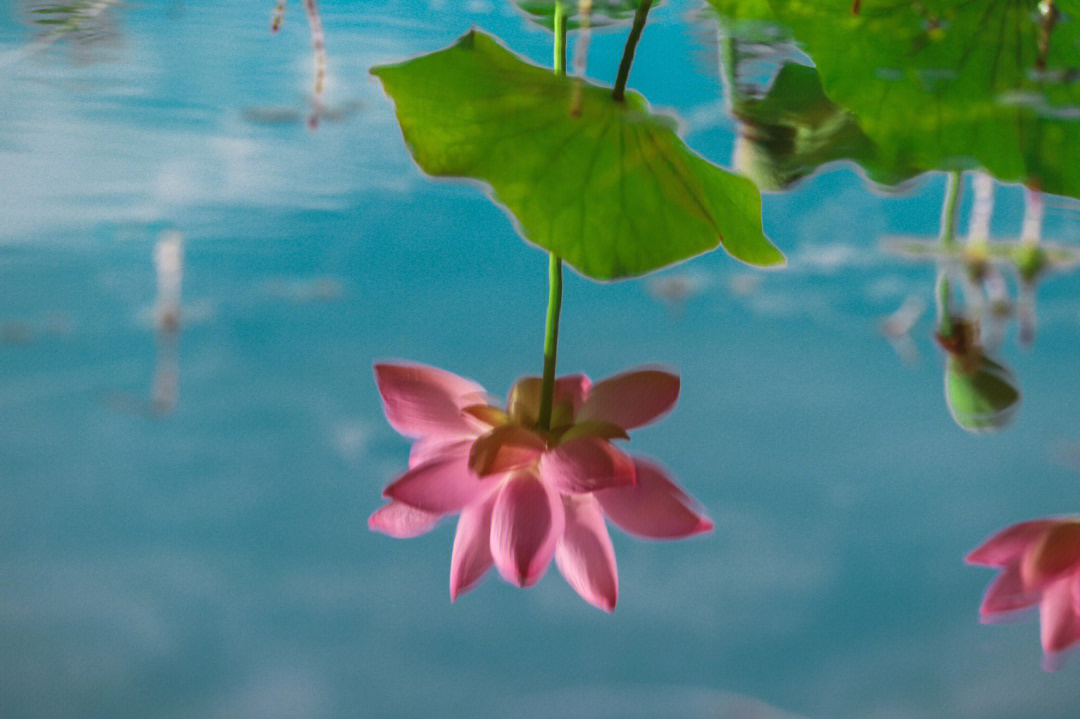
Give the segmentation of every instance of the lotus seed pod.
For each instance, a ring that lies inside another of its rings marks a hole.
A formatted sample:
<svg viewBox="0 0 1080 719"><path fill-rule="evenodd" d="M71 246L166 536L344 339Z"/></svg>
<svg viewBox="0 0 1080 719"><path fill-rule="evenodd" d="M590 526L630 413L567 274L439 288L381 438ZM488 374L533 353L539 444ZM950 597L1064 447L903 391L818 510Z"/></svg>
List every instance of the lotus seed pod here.
<svg viewBox="0 0 1080 719"><path fill-rule="evenodd" d="M984 356L973 371L966 371L958 359L950 356L947 361L945 377L945 388L946 400L952 417L961 428L975 433L990 432L1004 428L1012 419L1020 403L1021 394L1011 370Z"/></svg>

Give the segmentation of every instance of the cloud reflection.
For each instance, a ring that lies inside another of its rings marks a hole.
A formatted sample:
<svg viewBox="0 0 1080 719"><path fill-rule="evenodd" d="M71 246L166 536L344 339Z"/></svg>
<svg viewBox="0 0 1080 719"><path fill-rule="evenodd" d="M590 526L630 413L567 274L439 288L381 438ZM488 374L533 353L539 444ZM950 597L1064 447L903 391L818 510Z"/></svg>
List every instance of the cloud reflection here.
<svg viewBox="0 0 1080 719"><path fill-rule="evenodd" d="M389 23L373 38L366 36L368 26L335 26L335 47L347 58L340 61L341 88L329 87L319 118L328 122L320 133L310 134L297 127L303 141L279 128L257 124L281 118L273 110L281 78L267 86L261 70L245 83L264 88L255 104L247 91L223 96L190 70L216 42L223 49L225 67L249 67L239 59L267 54L264 25L224 38L230 27L248 28L240 19L244 8L224 11L219 24L202 30L205 41L190 58L175 59L164 37L132 45L122 63L89 69L69 68L42 54L42 62L18 65L18 71L0 75L6 108L0 112L0 165L20 182L8 184L0 205L4 220L0 241L48 236L101 223L175 221L197 209L222 205L274 208L340 208L358 191L409 192L417 177L401 144L391 108L365 76L368 65L410 53L424 27ZM175 28L178 37L186 37L190 30L183 22ZM60 76L80 85L77 92L55 78Z"/></svg>

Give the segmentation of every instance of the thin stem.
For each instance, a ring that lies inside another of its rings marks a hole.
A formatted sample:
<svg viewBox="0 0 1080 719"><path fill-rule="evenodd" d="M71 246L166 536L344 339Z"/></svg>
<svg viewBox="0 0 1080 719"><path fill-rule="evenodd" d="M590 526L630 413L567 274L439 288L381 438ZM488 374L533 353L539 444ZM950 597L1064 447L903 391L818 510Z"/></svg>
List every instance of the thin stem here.
<svg viewBox="0 0 1080 719"><path fill-rule="evenodd" d="M625 89L636 48L645 25L648 14L652 4L652 0L642 0L636 11L631 30L626 43L620 64L612 97L620 103L624 100Z"/></svg>
<svg viewBox="0 0 1080 719"><path fill-rule="evenodd" d="M544 341L544 364L538 425L542 431L550 430L557 358L558 333L562 299L562 259L553 253L549 253L549 292ZM556 75L564 77L566 73L566 49L567 19L564 3L557 1L555 5L554 24L554 67Z"/></svg>
<svg viewBox="0 0 1080 719"><path fill-rule="evenodd" d="M566 49L567 29L567 18L565 5L561 2L555 2L553 22L554 40L554 66L555 74L559 76L565 76L566 72L567 53Z"/></svg>
<svg viewBox="0 0 1080 719"><path fill-rule="evenodd" d="M941 336L947 338L951 338L954 332L953 322L951 317L950 302L951 296L949 279L944 267L939 270L937 279L935 296L937 308L938 322L938 331Z"/></svg>
<svg viewBox="0 0 1080 719"><path fill-rule="evenodd" d="M955 245L956 226L959 207L959 201L962 190L962 172L954 171L949 174L942 214L942 226L940 240L943 248L950 249Z"/></svg>
<svg viewBox="0 0 1080 719"><path fill-rule="evenodd" d="M550 429L557 355L558 333L562 296L562 260L552 252L549 257L549 293L544 346L544 367L539 418L538 423L540 429L545 431Z"/></svg>
<svg viewBox="0 0 1080 719"><path fill-rule="evenodd" d="M304 0L304 5L310 27L312 47L314 53L315 75L314 86L312 98L312 111L308 120L309 129L316 129L323 111L322 101L325 88L327 69L327 60L325 44L325 34L316 0Z"/></svg>
<svg viewBox="0 0 1080 719"><path fill-rule="evenodd" d="M948 250L954 247L956 242L955 237L959 203L962 187L962 172L954 171L949 174L942 212L940 240L943 249ZM939 332L943 337L951 337L954 331L950 308L951 292L947 269L944 264L939 271L936 286L936 300L938 316Z"/></svg>
<svg viewBox="0 0 1080 719"><path fill-rule="evenodd" d="M272 14L271 23L271 32L276 33L280 30L283 20L286 8L286 0L277 0Z"/></svg>

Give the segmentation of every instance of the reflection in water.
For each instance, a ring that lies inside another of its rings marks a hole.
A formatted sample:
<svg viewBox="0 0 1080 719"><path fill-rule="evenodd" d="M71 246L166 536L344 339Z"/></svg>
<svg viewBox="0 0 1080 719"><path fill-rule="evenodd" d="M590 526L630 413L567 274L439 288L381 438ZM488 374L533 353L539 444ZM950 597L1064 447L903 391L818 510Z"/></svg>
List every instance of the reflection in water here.
<svg viewBox="0 0 1080 719"><path fill-rule="evenodd" d="M83 41L91 41L105 34L103 23L105 11L118 4L117 0L83 0L74 2L27 2L26 14L32 24L52 35L68 35Z"/></svg>
<svg viewBox="0 0 1080 719"><path fill-rule="evenodd" d="M23 320L5 320L0 325L0 343L9 344L24 344L30 342L34 337L34 328L30 322Z"/></svg>
<svg viewBox="0 0 1080 719"><path fill-rule="evenodd" d="M880 321L879 326L879 332L885 337L904 363L910 366L917 364L920 358L919 351L911 335L913 329L926 310L926 302L920 297L916 295L908 295L901 306L895 311Z"/></svg>
<svg viewBox="0 0 1080 719"><path fill-rule="evenodd" d="M153 413L157 415L164 415L172 413L176 407L178 399L179 379L178 346L177 346L178 332L170 331L158 333L154 375L152 381L150 397L150 406Z"/></svg>
<svg viewBox="0 0 1080 719"><path fill-rule="evenodd" d="M286 8L286 0L276 0L271 20L271 32L276 33L279 31L283 21Z"/></svg>
<svg viewBox="0 0 1080 719"><path fill-rule="evenodd" d="M248 106L241 109L241 118L250 124L260 125L275 126L304 124L311 117L306 118L301 111L286 105L269 105L267 106ZM330 106L322 105L318 117L318 122L342 123L355 116L362 106L362 102L354 100L339 106Z"/></svg>
<svg viewBox="0 0 1080 719"><path fill-rule="evenodd" d="M80 0L73 2L51 2L43 1L24 2L24 14L29 23L41 31L39 37L31 43L13 51L0 55L0 68L4 68L22 58L36 53L65 38L71 39L83 47L107 42L114 38L116 33L110 22L108 10L119 5L118 0Z"/></svg>
<svg viewBox="0 0 1080 719"><path fill-rule="evenodd" d="M964 355L955 354L950 349L946 364L945 387L947 404L953 418L960 427L973 432L988 432L1002 429L1010 423L1019 407L1021 395L1011 370L995 361L979 350L976 342ZM942 343L943 348L953 338L949 338Z"/></svg>
<svg viewBox="0 0 1080 719"><path fill-rule="evenodd" d="M774 0L768 3L743 3L732 0L709 0L726 19L770 24L777 36L796 41L813 62L825 97L857 118L858 126L888 162L927 171L983 168L1000 180L1027 183L1053 194L1080 197L1080 146L1068 140L1075 135L1080 114L1080 71L1076 49L1080 34L1080 20L1058 15L1055 9L1034 13L1035 3L999 0L929 3L910 2L876 3L853 17L848 3L835 0L810 3L793 0Z"/></svg>
<svg viewBox="0 0 1080 719"><path fill-rule="evenodd" d="M979 320L965 316L951 305L952 299L947 269L941 269L938 283L938 327L935 337L939 345L946 353L945 388L946 401L953 418L960 427L973 432L987 432L1002 429L1011 422L1020 403L1021 395L1011 370L990 357Z"/></svg>
<svg viewBox="0 0 1080 719"><path fill-rule="evenodd" d="M1037 323L1035 309L1035 284L1048 268L1044 253L1039 246L1042 233L1043 205L1041 194L1028 187L1025 197L1025 213L1019 245L1014 251L1013 258L1020 280L1020 286L1017 307L1017 316L1019 327L1019 343L1025 347L1030 346L1034 339Z"/></svg>
<svg viewBox="0 0 1080 719"><path fill-rule="evenodd" d="M558 0L563 6L562 11L565 15L568 29L574 31L596 27L601 27L628 22L642 4L642 0ZM531 22L549 29L553 27L557 0L511 0L515 6L523 12ZM657 5L662 4L658 2L652 4Z"/></svg>
<svg viewBox="0 0 1080 719"><path fill-rule="evenodd" d="M745 272L733 274L728 278L727 287L728 291L732 296L740 298L750 297L756 294L760 290L762 282L762 276L759 274Z"/></svg>
<svg viewBox="0 0 1080 719"><path fill-rule="evenodd" d="M310 30L314 64L314 78L311 99L311 109L307 119L307 126L313 130L317 128L324 113L323 100L327 76L327 59L325 43L325 36L321 17L316 0L303 0L305 10ZM271 32L276 33L280 30L284 15L286 0L277 0L273 12L271 22Z"/></svg>
<svg viewBox="0 0 1080 719"><path fill-rule="evenodd" d="M314 130L317 126L322 109L322 104L325 88L327 69L327 61L325 45L325 37L320 14L317 7L316 0L304 0L304 5L311 31L311 39L314 56L315 70L315 75L312 99L312 113L309 119L309 127Z"/></svg>
<svg viewBox="0 0 1080 719"><path fill-rule="evenodd" d="M1080 472L1080 442L1067 440L1059 440L1053 448L1052 455L1055 462L1060 465L1075 472Z"/></svg>
<svg viewBox="0 0 1080 719"><path fill-rule="evenodd" d="M703 273L692 271L682 271L650 277L646 281L646 288L650 296L664 303L676 317L680 315L686 301L699 295L709 284L709 277Z"/></svg>
<svg viewBox="0 0 1080 719"><path fill-rule="evenodd" d="M980 345L994 348L1001 343L1010 320L1017 320L1018 344L1025 349L1033 343L1036 330L1036 290L1039 283L1053 272L1068 272L1080 265L1080 252L1068 246L1042 242L1044 197L1033 187L1025 188L1025 211L1020 237L1016 240L993 240L990 230L993 208L993 181L987 174L974 172L972 184L974 196L968 230L962 242L911 238L897 238L884 242L885 250L907 258L942 263L959 272L965 303L964 311L979 327ZM1008 269L1015 278L1016 296L1012 296L1002 269Z"/></svg>
<svg viewBox="0 0 1080 719"><path fill-rule="evenodd" d="M266 281L263 286L263 291L269 296L286 300L298 304L304 304L316 301L330 302L340 299L344 293L342 282L332 277L318 277L309 279L278 279Z"/></svg>
<svg viewBox="0 0 1080 719"><path fill-rule="evenodd" d="M500 702L501 713L527 719L557 717L564 719L687 719L693 718L726 719L801 719L800 717L754 698L712 689L680 686L645 686L639 684L619 686L583 686L519 698L507 697Z"/></svg>
<svg viewBox="0 0 1080 719"><path fill-rule="evenodd" d="M904 157L889 156L862 131L855 114L826 97L817 69L796 62L794 48L775 42L775 34L734 24L721 17L718 32L719 65L730 112L737 122L738 130L733 158L733 165L765 191L779 192L791 188L822 167L834 162L849 161L858 165L881 190L897 191L905 183L918 175L919 171ZM773 72L762 73L762 64L778 66Z"/></svg>
<svg viewBox="0 0 1080 719"><path fill-rule="evenodd" d="M1000 430L1011 422L1020 403L1020 392L1011 370L989 356L1000 341L1002 333L992 328L999 323L1002 314L992 309L987 313L988 304L983 292L994 293L986 287L992 274L983 259L987 255L979 247L988 243L988 239L969 233L962 258L979 257L977 262L968 261L960 264L965 276L963 296L967 307L955 307L950 274L955 276L957 268L953 261L959 200L962 189L962 175L953 172L949 178L942 216L940 245L945 254L939 273L936 294L938 321L936 340L946 353L945 390L947 406L959 427L974 432L986 432ZM981 181L973 211L979 213L974 222L976 232L981 232L983 222L988 226L993 190Z"/></svg>
<svg viewBox="0 0 1080 719"><path fill-rule="evenodd" d="M30 319L14 318L8 319L0 318L0 344L24 344L32 342L42 335L57 336L65 336L71 333L73 326L73 320L66 312L54 311L47 313L39 319Z"/></svg>
<svg viewBox="0 0 1080 719"><path fill-rule="evenodd" d="M963 177L958 173L951 173L942 214L942 229L938 239L894 238L883 242L884 250L909 259L933 262L939 269L935 296L937 312L936 343L946 352L945 395L950 412L959 426L973 432L995 431L1009 425L1020 404L1021 394L1012 371L992 356L1002 344L1010 319L1018 319L1020 344L1030 343L1033 337L1034 299L1033 285L1025 292L1023 279L1018 280L1018 299L1014 300L999 265L1012 265L1015 252L1004 249L1016 247L1024 243L992 242L989 229L993 208L993 183L987 175L976 172L973 180L974 198L967 232L962 241L956 237ZM1036 193L1028 192L1029 206Z"/></svg>
<svg viewBox="0 0 1080 719"><path fill-rule="evenodd" d="M114 410L130 414L143 414L159 416L171 414L175 409L178 401L179 379L178 344L180 327L182 321L183 237L179 232L171 231L163 234L154 247L154 258L157 282L157 295L153 310L153 321L156 339L155 367L148 399L120 392L109 393L106 403Z"/></svg>
<svg viewBox="0 0 1080 719"><path fill-rule="evenodd" d="M157 281L157 297L155 305L155 325L159 333L174 332L179 328L183 267L183 239L179 232L166 232L155 245L154 258Z"/></svg>
<svg viewBox="0 0 1080 719"><path fill-rule="evenodd" d="M181 319L181 303L183 267L183 238L180 232L167 232L156 244L154 257L156 269L158 293L155 312L156 316L157 342L156 364L151 391L151 405L156 414L169 414L174 410L178 399L179 377L178 352L178 338Z"/></svg>
<svg viewBox="0 0 1080 719"><path fill-rule="evenodd" d="M994 202L994 186L993 179L983 171L972 172L972 185L974 196L966 241L970 244L980 241L989 241Z"/></svg>
<svg viewBox="0 0 1080 719"><path fill-rule="evenodd" d="M1051 0L1016 2L1009 0L865 3L860 0L773 0L756 3L710 0L722 17L720 26L741 33L746 22L767 23L775 38L796 41L815 67L782 66L767 91L751 97L742 92L736 43L730 41L726 53L732 111L740 126L735 163L767 190L783 190L833 159L852 159L875 181L880 168L951 172L939 238L889 242L887 250L937 265L937 342L946 353L945 398L957 425L972 432L996 431L1010 423L1020 405L1021 393L1012 371L994 356L1012 319L1017 321L1019 346L1028 347L1036 336L1035 289L1049 269L1064 270L1076 266L1078 252L1042 242L1044 193L1080 198L1080 64L1080 7ZM1053 519L1017 524L996 535L967 559L1004 570L986 593L981 612L986 620L1038 605L1047 668L1058 667L1062 652L1080 642L1080 540L1078 521ZM994 189L991 177L1025 185L1024 223L1017 241L992 240ZM962 170L977 170L969 231L960 241L956 229ZM900 334L905 327L901 310L892 330ZM1067 464L1074 452L1058 449L1059 460ZM1015 278L1015 298L1005 273Z"/></svg>

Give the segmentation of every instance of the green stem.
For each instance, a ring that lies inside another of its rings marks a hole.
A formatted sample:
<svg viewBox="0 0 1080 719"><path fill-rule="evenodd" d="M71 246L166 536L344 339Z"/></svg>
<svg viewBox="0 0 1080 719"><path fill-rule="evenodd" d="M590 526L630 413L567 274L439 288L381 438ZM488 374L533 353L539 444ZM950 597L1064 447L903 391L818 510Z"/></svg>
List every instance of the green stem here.
<svg viewBox="0 0 1080 719"><path fill-rule="evenodd" d="M545 330L544 353L544 370L541 395L541 402L538 423L540 429L545 431L550 430L557 356L558 334L562 295L562 259L553 253L549 257L549 296Z"/></svg>
<svg viewBox="0 0 1080 719"><path fill-rule="evenodd" d="M956 244L956 229L963 178L961 172L955 170L949 174L942 212L940 240L942 248L946 252L952 250ZM944 264L939 272L936 285L936 300L938 315L939 333L945 337L950 337L954 331L950 308L951 292L946 266Z"/></svg>
<svg viewBox="0 0 1080 719"><path fill-rule="evenodd" d="M953 336L954 330L950 308L950 284L948 279L946 269L940 268L938 276L936 290L936 299L938 319L938 331L941 336L947 338Z"/></svg>
<svg viewBox="0 0 1080 719"><path fill-rule="evenodd" d="M648 14L652 4L652 0L642 0L636 11L630 33L628 37L620 63L613 93L613 98L619 102L623 102L625 89L636 48L645 25Z"/></svg>
<svg viewBox="0 0 1080 719"><path fill-rule="evenodd" d="M955 245L956 227L959 209L959 201L962 189L962 172L954 171L949 174L948 179L945 199L942 212L942 226L940 238L943 249L952 249Z"/></svg>
<svg viewBox="0 0 1080 719"><path fill-rule="evenodd" d="M554 253L549 253L549 292L544 344L544 366L538 424L541 430L546 431L550 429L557 357L558 333L562 299L562 259ZM566 73L566 50L567 18L564 4L557 1L555 5L554 24L554 64L555 74L564 77Z"/></svg>

